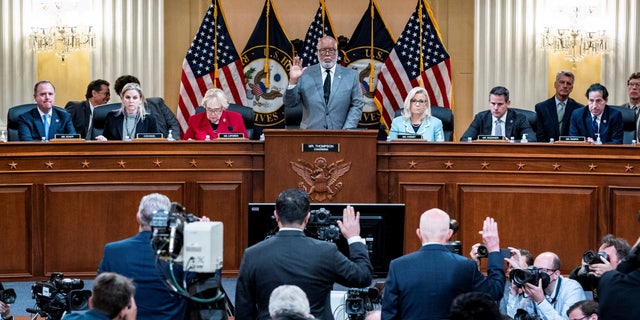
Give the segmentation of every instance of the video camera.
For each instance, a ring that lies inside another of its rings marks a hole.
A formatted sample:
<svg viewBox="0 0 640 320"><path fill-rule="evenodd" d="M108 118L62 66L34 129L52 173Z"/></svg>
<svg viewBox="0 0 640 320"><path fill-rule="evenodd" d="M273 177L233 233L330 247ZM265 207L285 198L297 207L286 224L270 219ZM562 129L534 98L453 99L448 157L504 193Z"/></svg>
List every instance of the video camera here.
<svg viewBox="0 0 640 320"><path fill-rule="evenodd" d="M11 304L15 303L16 298L16 294L14 290L15 289L4 289L3 285L0 282L0 301L1 301L6 304Z"/></svg>
<svg viewBox="0 0 640 320"><path fill-rule="evenodd" d="M527 269L515 269L510 272L509 277L513 283L518 287L523 287L527 282L535 286L538 286L539 280L542 279L542 289L546 288L550 282L550 278L548 274L544 272L540 269L535 267L530 267Z"/></svg>
<svg viewBox="0 0 640 320"><path fill-rule="evenodd" d="M340 230L337 225L336 221L331 219L331 215L330 211L322 207L315 210L310 210L310 217L308 222L306 226L306 231L313 234L314 237L320 240L331 242L335 241L340 239L341 234Z"/></svg>
<svg viewBox="0 0 640 320"><path fill-rule="evenodd" d="M381 297L378 289L374 287L370 287L368 288L352 288L348 289L345 304L345 311L350 320L362 320L368 311L374 310L374 304L380 304Z"/></svg>
<svg viewBox="0 0 640 320"><path fill-rule="evenodd" d="M462 245L460 241L448 241L445 245L446 248L450 251L459 255L463 255L462 250ZM454 219L451 219L450 222L449 227L452 231L452 235L453 235L458 231L459 227L460 226L458 221Z"/></svg>
<svg viewBox="0 0 640 320"><path fill-rule="evenodd" d="M36 282L31 288L32 298L36 300L37 309L27 309L26 311L46 318L50 320L59 320L68 312L79 310L85 310L89 308L89 298L91 295L91 290L81 290L85 287L82 279L76 279L64 278L63 272L55 272L50 275L50 280Z"/></svg>

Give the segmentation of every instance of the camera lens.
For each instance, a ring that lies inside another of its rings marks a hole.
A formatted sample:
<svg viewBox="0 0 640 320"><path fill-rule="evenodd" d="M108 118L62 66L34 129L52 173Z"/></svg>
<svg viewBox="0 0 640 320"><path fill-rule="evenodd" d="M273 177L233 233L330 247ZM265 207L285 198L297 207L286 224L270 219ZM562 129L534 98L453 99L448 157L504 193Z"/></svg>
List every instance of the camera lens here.
<svg viewBox="0 0 640 320"><path fill-rule="evenodd" d="M480 258L484 258L488 257L488 249L483 245L479 245L477 249L477 257Z"/></svg>

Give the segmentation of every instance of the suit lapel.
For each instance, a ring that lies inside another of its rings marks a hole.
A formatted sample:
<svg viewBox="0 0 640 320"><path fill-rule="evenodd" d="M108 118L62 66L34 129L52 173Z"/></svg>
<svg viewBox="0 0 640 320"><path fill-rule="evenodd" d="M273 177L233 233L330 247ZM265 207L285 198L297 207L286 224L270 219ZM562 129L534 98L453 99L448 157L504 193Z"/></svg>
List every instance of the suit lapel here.
<svg viewBox="0 0 640 320"><path fill-rule="evenodd" d="M306 71L311 73L310 75L314 82L316 90L315 90L318 96L320 101L324 102L324 85L322 79L322 70L321 65L317 64L312 66Z"/></svg>
<svg viewBox="0 0 640 320"><path fill-rule="evenodd" d="M513 111L508 111L505 123L505 137L509 138L510 137L514 136L514 126L515 118L516 113Z"/></svg>
<svg viewBox="0 0 640 320"><path fill-rule="evenodd" d="M40 136L41 137L45 137L46 135L42 118L39 113L37 106L35 109L33 109L31 113L35 123L36 128Z"/></svg>

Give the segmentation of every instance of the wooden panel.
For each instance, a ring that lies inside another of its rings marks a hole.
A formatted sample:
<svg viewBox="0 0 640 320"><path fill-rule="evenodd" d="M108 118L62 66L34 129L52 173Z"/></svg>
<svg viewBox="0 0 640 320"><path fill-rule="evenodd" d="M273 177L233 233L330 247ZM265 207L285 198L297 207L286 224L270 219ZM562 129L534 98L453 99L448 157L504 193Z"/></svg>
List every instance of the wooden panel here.
<svg viewBox="0 0 640 320"><path fill-rule="evenodd" d="M404 252L411 252L416 251L421 245L420 240L418 239L415 231L418 227L421 214L425 211L431 208L444 208L443 200L444 194L444 185L414 184L405 184L401 182L400 185L401 195L400 193L401 203L405 203L405 223Z"/></svg>
<svg viewBox="0 0 640 320"><path fill-rule="evenodd" d="M31 203L33 191L32 185L19 186L10 186L0 187L0 218L2 229L3 248L10 250L10 254L4 254L0 262L0 276L31 276L32 272L31 268L32 262L31 250L32 248L30 229L32 208Z"/></svg>
<svg viewBox="0 0 640 320"><path fill-rule="evenodd" d="M611 207L606 211L612 213L610 214L612 226L608 231L618 237L624 238L633 245L640 234L640 187L630 187L626 188L622 187L613 187L610 189Z"/></svg>

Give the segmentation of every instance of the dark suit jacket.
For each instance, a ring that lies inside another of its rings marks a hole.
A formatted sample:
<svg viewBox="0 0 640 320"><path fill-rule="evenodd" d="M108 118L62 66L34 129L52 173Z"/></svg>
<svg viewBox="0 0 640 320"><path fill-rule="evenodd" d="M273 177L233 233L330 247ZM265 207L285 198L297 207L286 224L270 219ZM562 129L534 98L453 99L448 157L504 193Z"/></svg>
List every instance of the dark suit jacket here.
<svg viewBox="0 0 640 320"><path fill-rule="evenodd" d="M536 134L538 142L549 142L551 137L558 141L560 136L568 136L569 134L571 114L576 109L584 106L570 97L566 103L563 119L562 131L559 130L559 124L557 114L557 109L555 96L548 99L535 105L535 110L537 117L537 129Z"/></svg>
<svg viewBox="0 0 640 320"><path fill-rule="evenodd" d="M156 258L150 243L151 231L142 231L133 237L106 244L104 248L103 258L98 269L98 274L105 272L114 272L133 279L136 288L135 299L138 310L137 319L142 320L151 320L162 319L166 320L183 319L185 312L185 300L174 294L163 284L161 274L156 267ZM182 283L183 274L182 267L173 265L178 282ZM168 272L167 263L160 263L161 268Z"/></svg>
<svg viewBox="0 0 640 320"><path fill-rule="evenodd" d="M42 119L37 107L19 116L18 123L18 132L20 141L42 141L42 137L46 136ZM55 134L76 134L71 118L70 114L63 109L56 107L52 108L49 131L49 139L53 139Z"/></svg>
<svg viewBox="0 0 640 320"><path fill-rule="evenodd" d="M86 138L89 127L90 118L92 115L90 104L88 100L82 101L70 101L65 105L65 110L70 113L71 117L76 133L80 134L82 138Z"/></svg>
<svg viewBox="0 0 640 320"><path fill-rule="evenodd" d="M123 130L124 114L120 110L116 110L109 113L105 119L104 130L102 135L109 140L123 140ZM146 115L144 120L138 122L136 129L136 134L141 133L158 133L160 132L157 127L155 117L150 115ZM135 139L135 136L132 136L131 139Z"/></svg>
<svg viewBox="0 0 640 320"><path fill-rule="evenodd" d="M337 65L331 86L331 92L329 102L325 104L321 65L317 64L308 67L299 80L296 86L290 90L286 90L283 100L286 108L300 107L303 113L300 128L305 129L325 129L336 130L357 128L362 113L363 99L357 71Z"/></svg>
<svg viewBox="0 0 640 320"><path fill-rule="evenodd" d="M210 139L216 139L219 133L243 133L245 138L249 138L246 130L242 116L238 113L232 111L224 110L220 117L218 129L214 132L206 112L201 112L190 117L188 123L189 126L187 132L184 134L183 139L205 140L206 135L210 135Z"/></svg>
<svg viewBox="0 0 640 320"><path fill-rule="evenodd" d="M451 252L445 246L438 244L427 244L417 251L391 261L382 300L382 319L449 319L449 308L454 298L461 293L476 291L489 293L498 302L503 295L505 283L505 275L503 267L503 260L499 252L491 252L488 257L488 273L486 277L481 274L476 263L472 260Z"/></svg>
<svg viewBox="0 0 640 320"><path fill-rule="evenodd" d="M163 133L164 137L168 137L169 130L172 130L172 135L174 139L179 140L180 138L180 127L175 115L171 109L167 106L162 97L158 97L145 98L146 103L145 105L146 111L152 115L156 118L156 124L159 131L157 132Z"/></svg>
<svg viewBox="0 0 640 320"><path fill-rule="evenodd" d="M330 295L334 282L350 287L366 287L371 284L372 276L372 266L369 260L366 246L361 243L350 244L350 259L344 256L334 244L307 237L301 231L293 230L279 231L276 235L245 250L237 280L235 304L236 320L259 319L270 319L268 312L269 297L273 289L283 284L298 285L306 294L310 303L311 312L317 319L330 320L334 319L330 305Z"/></svg>
<svg viewBox="0 0 640 320"><path fill-rule="evenodd" d="M601 142L604 144L623 144L624 131L623 133L624 124L622 118L622 114L618 111L606 106L601 116L599 130ZM571 117L570 136L578 136L591 137L595 142L596 136L592 126L592 116L588 107L583 107L573 111Z"/></svg>
<svg viewBox="0 0 640 320"><path fill-rule="evenodd" d="M505 125L505 132L504 136L508 138L513 137L516 139L521 139L523 134L527 134L528 141L532 142L536 142L536 135L527 119L524 115L520 114L513 110L508 110ZM478 135L492 135L493 118L489 109L478 113L474 118L468 129L464 133L460 141L466 141L469 136L474 140L478 138Z"/></svg>

